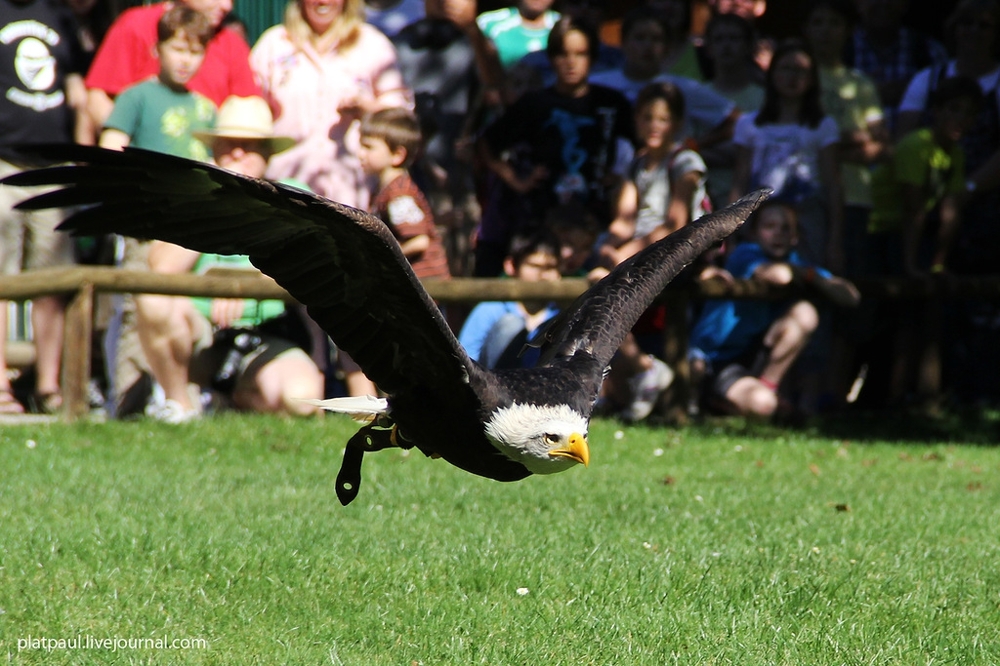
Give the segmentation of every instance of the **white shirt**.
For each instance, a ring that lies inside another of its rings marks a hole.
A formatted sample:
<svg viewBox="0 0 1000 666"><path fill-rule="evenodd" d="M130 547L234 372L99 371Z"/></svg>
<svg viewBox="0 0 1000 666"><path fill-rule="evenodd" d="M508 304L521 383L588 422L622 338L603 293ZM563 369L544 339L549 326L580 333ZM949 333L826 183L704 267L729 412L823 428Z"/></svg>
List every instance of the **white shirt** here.
<svg viewBox="0 0 1000 666"><path fill-rule="evenodd" d="M905 112L912 111L921 112L928 108L928 100L931 90L931 78L933 67L928 67L916 73L911 79L899 104L898 112ZM1000 65L992 71L980 76L977 80L984 94L992 92L1000 98ZM934 81L935 86L941 79L957 75L955 61L951 60L940 74L938 81Z"/></svg>
<svg viewBox="0 0 1000 666"><path fill-rule="evenodd" d="M750 191L762 187L772 187L776 193L797 200L820 192L819 156L822 149L839 142L839 132L836 120L826 115L816 128L798 124L765 124L760 126L753 124L758 112L754 111L743 115L736 121L733 142L737 145L749 148L752 152Z"/></svg>

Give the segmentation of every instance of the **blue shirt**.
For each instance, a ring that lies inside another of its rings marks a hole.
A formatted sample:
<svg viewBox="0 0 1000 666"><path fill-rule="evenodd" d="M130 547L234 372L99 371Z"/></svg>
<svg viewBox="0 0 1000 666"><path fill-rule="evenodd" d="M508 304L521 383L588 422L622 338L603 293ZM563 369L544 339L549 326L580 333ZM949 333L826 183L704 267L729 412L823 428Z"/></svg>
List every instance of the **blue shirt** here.
<svg viewBox="0 0 1000 666"><path fill-rule="evenodd" d="M515 301L501 302L497 301L481 302L470 312L459 333L459 341L472 359L478 362L481 360L483 345L491 329L501 318L508 314L515 314L523 317L522 312ZM558 313L558 309L549 304L546 308L545 322Z"/></svg>
<svg viewBox="0 0 1000 666"><path fill-rule="evenodd" d="M698 321L692 328L690 348L699 350L714 364L727 362L745 353L788 308L788 302L747 299L711 300L707 302ZM805 268L815 268L818 275L824 278L832 277L829 271L814 266L794 251L785 259L777 260L765 254L759 243L739 243L726 262L726 268L736 279L749 279L759 266L778 261Z"/></svg>

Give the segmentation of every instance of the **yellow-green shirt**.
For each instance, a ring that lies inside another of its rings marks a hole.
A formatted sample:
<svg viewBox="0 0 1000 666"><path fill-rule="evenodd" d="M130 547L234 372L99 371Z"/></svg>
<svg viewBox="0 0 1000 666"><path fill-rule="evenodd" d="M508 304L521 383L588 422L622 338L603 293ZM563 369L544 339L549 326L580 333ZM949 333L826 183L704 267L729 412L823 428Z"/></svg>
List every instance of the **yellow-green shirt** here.
<svg viewBox="0 0 1000 666"><path fill-rule="evenodd" d="M965 179L965 159L960 144L956 143L949 151L935 142L931 128L921 128L906 135L897 144L892 160L878 166L872 173L872 192L873 206L869 221L869 232L902 232L902 195L900 191L902 185L917 186L923 195L923 209L929 212L948 194L956 194L963 191Z"/></svg>

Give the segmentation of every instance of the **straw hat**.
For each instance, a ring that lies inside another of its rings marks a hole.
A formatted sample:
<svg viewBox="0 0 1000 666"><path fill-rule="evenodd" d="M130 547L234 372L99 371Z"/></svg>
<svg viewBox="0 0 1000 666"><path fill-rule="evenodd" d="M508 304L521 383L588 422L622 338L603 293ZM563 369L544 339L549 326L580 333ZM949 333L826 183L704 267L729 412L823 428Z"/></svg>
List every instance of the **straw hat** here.
<svg viewBox="0 0 1000 666"><path fill-rule="evenodd" d="M215 128L209 131L194 131L193 135L210 147L216 138L265 140L273 153L281 152L295 145L295 139L285 136L274 136L273 119L268 105L264 99L255 96L247 97L231 96L225 99L218 112Z"/></svg>

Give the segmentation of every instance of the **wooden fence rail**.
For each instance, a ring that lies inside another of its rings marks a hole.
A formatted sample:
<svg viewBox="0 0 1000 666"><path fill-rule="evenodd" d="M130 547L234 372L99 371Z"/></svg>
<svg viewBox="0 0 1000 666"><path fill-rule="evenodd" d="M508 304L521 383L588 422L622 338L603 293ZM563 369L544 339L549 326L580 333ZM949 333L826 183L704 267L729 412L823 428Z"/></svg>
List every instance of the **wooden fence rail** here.
<svg viewBox="0 0 1000 666"><path fill-rule="evenodd" d="M140 293L216 297L293 299L271 279L252 271L217 271L204 275L181 274L169 275L99 266L75 266L27 272L19 275L0 277L0 300L21 301L47 295L69 296L66 319L63 379L65 411L68 419L77 419L88 412L87 385L90 378L95 296L100 293ZM807 288L796 286L778 288L752 281L738 281L732 284L711 281L669 286L662 297L674 315L669 315L664 357L677 371L683 393L687 376L686 343L688 324L685 315L689 299L722 298L774 299L802 295ZM572 278L551 282L527 282L505 279L460 278L447 281L428 281L424 284L433 298L442 303L473 303L490 300L545 299L567 304L587 289L586 279ZM935 298L963 299L967 298L1000 299L1000 277L963 278L932 276L924 279L872 279L856 281L864 298L921 300Z"/></svg>

